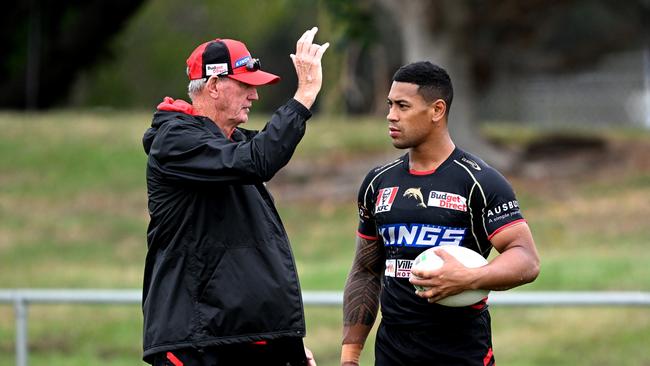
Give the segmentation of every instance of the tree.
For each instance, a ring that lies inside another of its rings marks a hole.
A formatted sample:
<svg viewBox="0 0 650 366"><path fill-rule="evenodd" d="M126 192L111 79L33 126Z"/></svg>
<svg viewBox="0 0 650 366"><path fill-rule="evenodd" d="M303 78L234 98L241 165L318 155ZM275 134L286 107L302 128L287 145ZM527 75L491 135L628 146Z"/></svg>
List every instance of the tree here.
<svg viewBox="0 0 650 366"><path fill-rule="evenodd" d="M58 1L32 0L24 2L11 2L3 8L3 17L0 21L0 41L3 46L3 56L0 62L0 107L19 109L38 109L51 107L64 100L76 77L80 72L109 57L107 45L110 40L123 26L144 0L78 0Z"/></svg>

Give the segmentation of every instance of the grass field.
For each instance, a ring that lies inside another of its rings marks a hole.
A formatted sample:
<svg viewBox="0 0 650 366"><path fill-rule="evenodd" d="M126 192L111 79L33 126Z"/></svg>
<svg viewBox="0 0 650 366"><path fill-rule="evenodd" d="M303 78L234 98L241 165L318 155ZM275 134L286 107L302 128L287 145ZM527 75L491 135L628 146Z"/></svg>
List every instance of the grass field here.
<svg viewBox="0 0 650 366"><path fill-rule="evenodd" d="M145 157L139 141L151 118L145 113L110 112L78 113L64 111L45 114L0 114L0 288L140 288L146 247L145 234L148 221L144 173ZM535 237L542 259L542 272L537 281L518 290L650 290L650 162L650 133L642 131L603 131L589 132L606 138L618 155L616 161L593 165L593 170L572 174L529 177L514 174L511 179ZM494 347L499 365L650 365L650 308L505 308L493 307ZM87 365L139 365L141 350L141 313L138 306L32 305L29 314L30 365L66 366ZM351 261L356 223L355 186L335 199L295 200L276 194L277 202L294 248L304 290L341 290ZM381 119L366 119L360 122L322 117L310 121L307 135L287 169L302 162L349 159L392 151ZM320 366L337 365L341 327L341 309L310 307L306 308L308 327L307 343L314 351ZM12 306L0 304L0 366L13 365L14 319ZM540 131L495 124L485 131L493 138L519 147L540 135ZM368 344L362 360L368 365L372 364L372 344ZM362 177L371 166L361 166L357 174ZM553 171L562 169L561 161L555 161Z"/></svg>

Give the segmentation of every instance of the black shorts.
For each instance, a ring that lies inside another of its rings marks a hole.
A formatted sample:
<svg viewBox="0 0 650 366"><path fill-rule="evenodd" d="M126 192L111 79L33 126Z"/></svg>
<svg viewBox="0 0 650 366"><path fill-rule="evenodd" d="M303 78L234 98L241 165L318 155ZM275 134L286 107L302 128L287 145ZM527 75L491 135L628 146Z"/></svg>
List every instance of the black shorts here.
<svg viewBox="0 0 650 366"><path fill-rule="evenodd" d="M452 366L481 366L494 365L494 357L492 351L490 315L487 310L476 317L459 322L446 324L425 329L413 329L412 327L392 326L381 323L377 335L375 345L375 366L415 366L422 365L433 366L437 365Z"/></svg>
<svg viewBox="0 0 650 366"><path fill-rule="evenodd" d="M198 349L191 348L175 350L168 352L164 352L154 355L153 366L221 366L258 365L281 366L300 366L307 365L306 357L302 338L284 338L263 342L217 346Z"/></svg>

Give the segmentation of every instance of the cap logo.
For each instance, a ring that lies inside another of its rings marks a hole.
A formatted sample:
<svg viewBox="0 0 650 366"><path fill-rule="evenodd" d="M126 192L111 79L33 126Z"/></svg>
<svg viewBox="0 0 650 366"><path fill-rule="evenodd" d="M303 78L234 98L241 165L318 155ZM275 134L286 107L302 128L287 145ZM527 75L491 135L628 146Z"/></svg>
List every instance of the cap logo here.
<svg viewBox="0 0 650 366"><path fill-rule="evenodd" d="M234 67L237 68L239 67L247 64L251 58L250 56L244 56L236 61Z"/></svg>
<svg viewBox="0 0 650 366"><path fill-rule="evenodd" d="M206 76L217 75L227 74L228 72L228 68L227 63L218 63L216 64L207 64L205 65L206 73L205 71Z"/></svg>

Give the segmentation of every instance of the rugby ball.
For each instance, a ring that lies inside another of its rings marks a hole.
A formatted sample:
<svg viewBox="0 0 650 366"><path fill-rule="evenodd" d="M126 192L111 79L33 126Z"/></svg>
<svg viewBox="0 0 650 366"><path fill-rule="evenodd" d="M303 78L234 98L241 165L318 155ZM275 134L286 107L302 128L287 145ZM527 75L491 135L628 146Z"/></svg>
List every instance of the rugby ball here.
<svg viewBox="0 0 650 366"><path fill-rule="evenodd" d="M470 249L464 247L453 245L443 245L436 247L430 248L419 254L415 259L413 263L412 269L434 270L440 268L443 264L443 260L434 251L438 249L443 249L453 256L466 267L471 268L476 268L488 264L488 261L478 253ZM469 290L442 299L436 302L443 306L458 307L468 306L478 302L484 298L489 294L489 290ZM414 286L419 291L426 291L428 288L421 286Z"/></svg>

